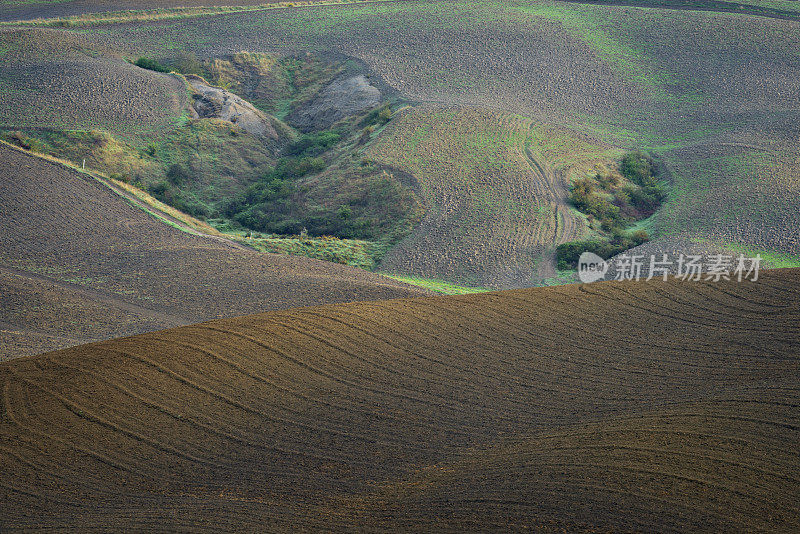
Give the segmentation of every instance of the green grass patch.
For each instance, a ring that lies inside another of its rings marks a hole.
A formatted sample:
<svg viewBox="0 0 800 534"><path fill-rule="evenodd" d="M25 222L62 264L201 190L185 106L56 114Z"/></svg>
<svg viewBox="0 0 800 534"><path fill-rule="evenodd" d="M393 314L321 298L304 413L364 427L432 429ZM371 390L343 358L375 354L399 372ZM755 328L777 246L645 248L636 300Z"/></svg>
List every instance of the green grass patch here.
<svg viewBox="0 0 800 534"><path fill-rule="evenodd" d="M788 254L776 251L733 242L723 242L711 239L695 238L694 242L705 243L718 246L732 252L742 254L749 259L759 255L762 257L761 268L800 268L800 256Z"/></svg>
<svg viewBox="0 0 800 534"><path fill-rule="evenodd" d="M492 290L488 288L478 287L470 287L454 284L443 280L431 279L413 276L399 275L384 273L379 273L390 278L413 285L419 286L432 291L446 295L470 294L487 292Z"/></svg>
<svg viewBox="0 0 800 534"><path fill-rule="evenodd" d="M340 239L330 236L315 237L301 236L265 235L249 232L228 232L227 236L260 252L303 256L335 263L352 266L367 270L373 270L375 266L375 244L369 241Z"/></svg>

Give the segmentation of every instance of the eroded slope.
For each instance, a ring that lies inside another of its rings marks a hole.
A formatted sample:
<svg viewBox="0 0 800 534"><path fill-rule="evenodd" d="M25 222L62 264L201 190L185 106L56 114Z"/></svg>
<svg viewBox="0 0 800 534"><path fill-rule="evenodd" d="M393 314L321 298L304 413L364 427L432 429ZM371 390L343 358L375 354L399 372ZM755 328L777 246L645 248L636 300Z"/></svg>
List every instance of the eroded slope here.
<svg viewBox="0 0 800 534"><path fill-rule="evenodd" d="M355 268L298 257L263 254L221 239L189 235L167 225L131 205L91 177L4 146L0 148L0 204L0 267L7 299L19 290L31 292L1 308L0 317L5 332L27 331L84 340L108 338L207 319L320 303L405 296L420 293L408 286ZM27 347L15 333L15 343L2 346L2 357L15 357L65 346L64 342L34 341ZM115 327L96 318L98 305L109 305L123 315ZM66 304L43 296L53 290L38 286L41 282L63 288ZM92 314L73 313L74 306L93 308ZM24 282L21 289L19 278L28 273L39 281ZM46 308L34 307L38 299L50 301ZM78 324L63 325L65 313ZM75 289L86 290L73 296Z"/></svg>

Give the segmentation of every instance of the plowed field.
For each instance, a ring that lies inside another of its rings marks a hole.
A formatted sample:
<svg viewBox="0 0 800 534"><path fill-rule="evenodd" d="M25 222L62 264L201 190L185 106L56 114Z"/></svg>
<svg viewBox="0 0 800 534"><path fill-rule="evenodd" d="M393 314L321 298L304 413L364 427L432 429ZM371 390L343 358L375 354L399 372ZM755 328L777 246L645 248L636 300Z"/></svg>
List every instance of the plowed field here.
<svg viewBox="0 0 800 534"><path fill-rule="evenodd" d="M132 206L93 178L6 147L0 147L0 301L1 359L26 355L87 341L114 337L220 317L321 303L397 297L421 294L419 289L355 268L304 258L259 253L224 240L191 235L171 227Z"/></svg>
<svg viewBox="0 0 800 534"><path fill-rule="evenodd" d="M94 527L176 529L198 531L315 529L416 531L533 528L545 531L751 531L796 532L800 526L800 377L797 345L800 340L800 269L765 271L757 283L606 283L459 296L331 305L228 319L78 347L0 364L0 528Z"/></svg>

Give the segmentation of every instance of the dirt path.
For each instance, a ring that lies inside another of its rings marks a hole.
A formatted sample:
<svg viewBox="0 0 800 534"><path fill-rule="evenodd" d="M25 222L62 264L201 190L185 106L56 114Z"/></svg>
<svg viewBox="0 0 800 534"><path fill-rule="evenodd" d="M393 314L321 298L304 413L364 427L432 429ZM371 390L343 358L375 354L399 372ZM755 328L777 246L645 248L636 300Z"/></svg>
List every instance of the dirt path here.
<svg viewBox="0 0 800 534"><path fill-rule="evenodd" d="M538 188L546 193L556 205L554 212L554 243L559 244L573 239L578 233L578 224L571 212L566 197L566 188L567 184L562 171L553 170L541 164L532 153L530 148L526 146L524 152L525 159L532 170L541 177L541 181L537 184Z"/></svg>

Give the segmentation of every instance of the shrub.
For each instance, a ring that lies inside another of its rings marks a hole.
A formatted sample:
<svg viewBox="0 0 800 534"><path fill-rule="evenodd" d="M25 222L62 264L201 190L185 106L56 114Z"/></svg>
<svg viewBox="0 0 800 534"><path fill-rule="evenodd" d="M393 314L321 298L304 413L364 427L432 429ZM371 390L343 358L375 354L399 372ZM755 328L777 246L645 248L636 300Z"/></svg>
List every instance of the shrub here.
<svg viewBox="0 0 800 534"><path fill-rule="evenodd" d="M654 166L652 158L640 151L626 154L621 161L620 169L624 177L630 181L642 187L655 185L654 172Z"/></svg>
<svg viewBox="0 0 800 534"><path fill-rule="evenodd" d="M145 57L141 57L133 63L139 67L145 69L163 73L169 72L169 69L162 65L158 62L152 59Z"/></svg>
<svg viewBox="0 0 800 534"><path fill-rule="evenodd" d="M166 172L166 176L169 183L175 186L182 186L190 178L190 174L188 170L181 164L175 163L168 168Z"/></svg>
<svg viewBox="0 0 800 534"><path fill-rule="evenodd" d="M191 52L181 51L176 54L176 55L169 63L172 69L183 74L193 74L205 77L207 74L202 62L198 60L195 54Z"/></svg>
<svg viewBox="0 0 800 534"><path fill-rule="evenodd" d="M331 130L316 133L303 135L287 147L286 154L289 156L318 156L338 143L342 137L342 133L337 130Z"/></svg>
<svg viewBox="0 0 800 534"><path fill-rule="evenodd" d="M649 237L645 231L637 231L630 235L625 235L625 230L634 222L651 216L660 206L667 194L657 179L654 162L648 155L641 152L634 152L625 155L620 162L620 172L604 172L577 180L573 183L568 199L578 210L587 215L590 221L598 220L603 234L597 239L564 244L558 247L557 255L560 268L575 267L581 253L588 250L606 258L647 241Z"/></svg>
<svg viewBox="0 0 800 534"><path fill-rule="evenodd" d="M359 127L380 126L389 122L394 114L388 104L385 104L373 110L363 119L359 125Z"/></svg>
<svg viewBox="0 0 800 534"><path fill-rule="evenodd" d="M325 167L325 161L320 157L306 157L296 158L282 158L271 173L272 177L284 180L289 179L295 179L310 174L322 171Z"/></svg>
<svg viewBox="0 0 800 534"><path fill-rule="evenodd" d="M629 249L649 241L649 237L646 231L639 230L629 235L626 235L620 232L615 232L610 240L590 239L592 240L570 242L559 245L556 252L558 267L559 270L576 269L581 254L586 251L594 253L606 260Z"/></svg>

